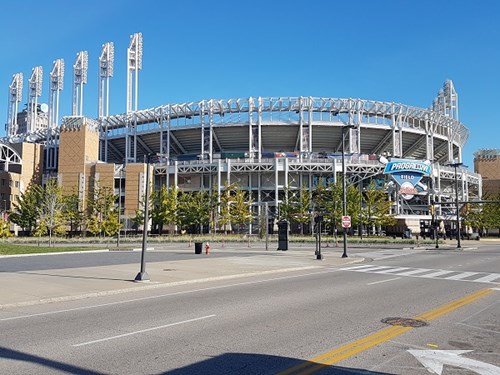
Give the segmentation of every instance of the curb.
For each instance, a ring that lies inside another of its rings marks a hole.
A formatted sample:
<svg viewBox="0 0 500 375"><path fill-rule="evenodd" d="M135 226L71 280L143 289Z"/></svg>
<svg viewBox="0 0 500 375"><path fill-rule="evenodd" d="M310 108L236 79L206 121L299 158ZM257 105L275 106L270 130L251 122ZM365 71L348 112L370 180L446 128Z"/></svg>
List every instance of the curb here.
<svg viewBox="0 0 500 375"><path fill-rule="evenodd" d="M213 281L225 280L271 274L275 274L322 268L322 266L307 266L303 267L297 267L282 269L254 272L222 276L218 276L199 279L195 279L163 283L159 283L147 284L151 282L144 282L142 286L105 291L88 293L78 295L47 298L9 304L0 305L0 310L8 308L29 306L59 302L74 301L89 298L123 294L129 292L133 292L163 288L176 286L194 284Z"/></svg>

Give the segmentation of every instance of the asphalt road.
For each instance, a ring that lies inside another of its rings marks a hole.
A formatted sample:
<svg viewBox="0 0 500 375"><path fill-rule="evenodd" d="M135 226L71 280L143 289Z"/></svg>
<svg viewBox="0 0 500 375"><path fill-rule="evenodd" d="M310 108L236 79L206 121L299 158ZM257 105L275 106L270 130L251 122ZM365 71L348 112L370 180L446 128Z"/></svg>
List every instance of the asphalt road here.
<svg viewBox="0 0 500 375"><path fill-rule="evenodd" d="M292 373L315 372L322 374L380 373L385 374L426 374L430 373L416 357L431 353L435 362L445 362L443 374L495 374L500 368L500 307L499 290L500 253L495 246L479 245L477 249L406 252L377 249L357 249L351 250L368 258L365 262L342 267L323 267L279 275L254 276L245 279L208 282L202 286L187 285L60 303L13 308L0 312L0 373L39 374L65 373L84 374L273 374L296 368ZM393 326L381 321L387 318L395 318L416 326L415 318L427 324L418 328ZM252 256L251 250L230 256ZM101 254L87 254L88 258L103 259ZM59 254L31 262L45 262ZM315 365L325 361L329 366Z"/></svg>

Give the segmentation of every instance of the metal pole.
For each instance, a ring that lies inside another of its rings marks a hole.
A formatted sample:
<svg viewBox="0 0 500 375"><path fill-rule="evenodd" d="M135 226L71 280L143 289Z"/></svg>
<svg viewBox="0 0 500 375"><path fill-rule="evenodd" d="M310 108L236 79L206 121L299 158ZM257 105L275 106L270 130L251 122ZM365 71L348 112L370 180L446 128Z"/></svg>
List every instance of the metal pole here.
<svg viewBox="0 0 500 375"><path fill-rule="evenodd" d="M432 221L436 243L435 247L436 249L439 248L438 239L438 228L437 224L436 215L435 209L436 209L434 200L433 202L432 200Z"/></svg>
<svg viewBox="0 0 500 375"><path fill-rule="evenodd" d="M455 183L456 203L456 216L457 236L457 248L461 248L461 242L460 235L461 237L460 228L459 207L459 201L458 184L457 171L457 167L462 164L456 163L454 164L455 170Z"/></svg>
<svg viewBox="0 0 500 375"><path fill-rule="evenodd" d="M266 227L265 238L265 247L266 251L268 250L269 234L269 229L268 210L268 202L264 202L265 212L265 223Z"/></svg>
<svg viewBox="0 0 500 375"><path fill-rule="evenodd" d="M359 229L359 236L361 240L363 239L362 232L363 228L362 219L362 203L363 199L362 194L362 181L364 180L360 180L359 185L360 200L360 204Z"/></svg>
<svg viewBox="0 0 500 375"><path fill-rule="evenodd" d="M345 141L344 137L345 133L345 128L347 127L342 127L342 145L341 149L342 153L342 180L343 212L343 216L346 216L346 181L345 164L344 145ZM347 252L347 236L346 229L343 225L343 251L342 258L348 257Z"/></svg>
<svg viewBox="0 0 500 375"><path fill-rule="evenodd" d="M323 218L321 214L318 218L317 229L318 227L318 244L317 260L322 260L323 258L321 252L321 238L322 222Z"/></svg>
<svg viewBox="0 0 500 375"><path fill-rule="evenodd" d="M146 271L145 255L147 244L147 234L149 218L148 216L149 212L149 168L150 170L149 159L150 155L148 154L146 157L146 179L144 211L144 216L143 237L142 241L141 264L141 268L139 273L135 276L135 281L150 281L149 276Z"/></svg>

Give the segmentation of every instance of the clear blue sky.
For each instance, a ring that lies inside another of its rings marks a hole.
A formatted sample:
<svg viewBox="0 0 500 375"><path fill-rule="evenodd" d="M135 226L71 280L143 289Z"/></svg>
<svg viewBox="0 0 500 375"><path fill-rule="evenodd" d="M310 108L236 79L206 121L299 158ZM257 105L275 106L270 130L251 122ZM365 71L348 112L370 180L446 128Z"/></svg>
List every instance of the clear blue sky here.
<svg viewBox="0 0 500 375"><path fill-rule="evenodd" d="M126 52L131 34L142 31L144 39L143 67L139 80L139 108L146 108L164 104L215 98L233 98L255 96L304 96L349 97L397 102L428 108L446 79L452 79L459 96L460 119L470 130L469 140L464 150L464 161L472 169L473 152L481 148L500 148L499 128L500 88L500 1L491 0L475 1L405 0L297 1L268 1L255 0L248 2L230 0L136 1L122 0L73 2L73 1L26 1L20 2L9 1L2 5L0 28L3 52L0 61L0 117L2 125L7 121L8 89L13 74L21 72L25 75L23 105L27 99L27 81L33 67L40 65L44 67L44 82L41 102L48 102L48 82L53 60L63 57L66 65L65 86L61 96L60 117L71 114L72 68L77 53L86 49L89 53L89 79L84 91L84 114L90 117L97 116L98 60L102 44L112 40L115 45L115 72L110 88L112 114L125 112L126 103ZM6 133L1 125L0 137Z"/></svg>

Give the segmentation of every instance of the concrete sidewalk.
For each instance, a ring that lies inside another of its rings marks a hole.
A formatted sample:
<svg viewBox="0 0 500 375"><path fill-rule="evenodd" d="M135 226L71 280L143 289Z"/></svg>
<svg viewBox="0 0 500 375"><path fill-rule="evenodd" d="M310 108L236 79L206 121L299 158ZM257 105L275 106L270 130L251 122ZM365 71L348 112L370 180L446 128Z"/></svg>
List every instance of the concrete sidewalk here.
<svg viewBox="0 0 500 375"><path fill-rule="evenodd" d="M327 267L333 267L362 261L363 258L355 257L341 258L342 251L338 248L322 248L323 260L317 260L312 247L307 246L287 251L265 250L261 248L244 249L246 253L251 252L251 256L241 256L215 257L213 252L238 252L237 247L228 245L224 248L213 248L211 254L193 254L194 250L181 245L181 249L169 245L167 249L154 251L174 251L192 254L192 259L148 263L146 258L146 271L152 281L138 283L133 281L140 269L140 264L131 264L93 267L14 272L0 272L0 279L0 309L5 308L79 299L186 284L228 279L242 278L259 275L275 274Z"/></svg>

